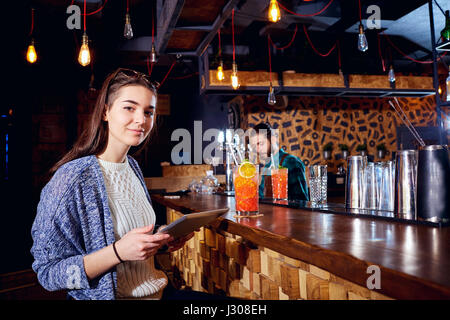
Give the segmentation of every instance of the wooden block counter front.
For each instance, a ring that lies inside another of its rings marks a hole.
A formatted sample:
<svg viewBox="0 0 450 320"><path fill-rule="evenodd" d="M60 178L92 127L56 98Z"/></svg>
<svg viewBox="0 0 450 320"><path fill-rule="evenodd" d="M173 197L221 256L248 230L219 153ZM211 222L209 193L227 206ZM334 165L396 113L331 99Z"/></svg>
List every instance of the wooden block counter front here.
<svg viewBox="0 0 450 320"><path fill-rule="evenodd" d="M315 266L296 259L291 258L264 247L256 246L240 236L208 227L204 227L179 250L170 254L171 267L177 269L186 286L195 290L245 299L286 300L306 299L311 300L369 300L392 299L374 291L343 279ZM168 207L167 212L167 219L168 223L180 218L182 214Z"/></svg>

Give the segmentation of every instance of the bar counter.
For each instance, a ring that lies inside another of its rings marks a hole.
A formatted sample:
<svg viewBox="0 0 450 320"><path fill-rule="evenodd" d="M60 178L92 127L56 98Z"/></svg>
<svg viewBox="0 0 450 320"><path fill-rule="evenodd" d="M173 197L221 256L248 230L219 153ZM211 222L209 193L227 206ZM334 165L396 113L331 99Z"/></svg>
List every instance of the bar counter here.
<svg viewBox="0 0 450 320"><path fill-rule="evenodd" d="M167 217L169 223L183 214L228 207L230 211L200 231L180 250L171 254L172 265L178 268L187 285L197 290L224 294L249 299L450 299L450 227L439 228L421 225L334 214L262 204L260 204L260 216L253 218L236 218L234 198L218 195L189 194L176 199L152 194L152 200L167 207ZM368 278L372 276L374 270L368 271L368 266L379 266L381 289L367 289Z"/></svg>

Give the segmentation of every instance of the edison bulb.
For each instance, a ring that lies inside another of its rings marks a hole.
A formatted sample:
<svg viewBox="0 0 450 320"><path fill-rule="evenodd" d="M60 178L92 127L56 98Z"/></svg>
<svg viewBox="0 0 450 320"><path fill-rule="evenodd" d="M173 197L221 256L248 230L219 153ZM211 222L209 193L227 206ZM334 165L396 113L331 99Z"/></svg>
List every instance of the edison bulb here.
<svg viewBox="0 0 450 320"><path fill-rule="evenodd" d="M223 61L221 60L219 65L217 69L216 76L217 80L220 81L224 80L223 63Z"/></svg>
<svg viewBox="0 0 450 320"><path fill-rule="evenodd" d="M36 62L37 58L37 54L34 45L34 40L31 40L31 42L29 46L28 47L27 51L26 58L29 63L33 63Z"/></svg>
<svg viewBox="0 0 450 320"><path fill-rule="evenodd" d="M269 6L269 20L273 22L276 22L280 20L281 16L280 10L278 5L277 0L271 0Z"/></svg>
<svg viewBox="0 0 450 320"><path fill-rule="evenodd" d="M231 77L232 85L233 89L237 90L239 87L239 82L238 78L237 73L233 73Z"/></svg>
<svg viewBox="0 0 450 320"><path fill-rule="evenodd" d="M391 83L395 82L396 81L395 74L393 67L391 66L388 74L388 78Z"/></svg>
<svg viewBox="0 0 450 320"><path fill-rule="evenodd" d="M237 72L237 66L235 62L234 61L232 67L232 71L231 80L233 89L237 90L239 87L240 86L238 77Z"/></svg>
<svg viewBox="0 0 450 320"><path fill-rule="evenodd" d="M368 50L368 42L364 32L364 29L362 24L360 24L359 27L358 44L358 50L361 50L359 51L364 52Z"/></svg>
<svg viewBox="0 0 450 320"><path fill-rule="evenodd" d="M133 38L133 32L130 20L130 16L129 13L126 13L126 20L124 28L124 37L127 39L129 39Z"/></svg>
<svg viewBox="0 0 450 320"><path fill-rule="evenodd" d="M88 45L88 37L86 33L84 33L82 37L82 46L81 46L78 58L78 63L79 61L80 65L85 66L89 65L91 60L90 53Z"/></svg>
<svg viewBox="0 0 450 320"><path fill-rule="evenodd" d="M270 84L268 96L268 100L267 101L269 105L275 105L277 101L276 102L276 97L274 93L274 90L271 82Z"/></svg>
<svg viewBox="0 0 450 320"><path fill-rule="evenodd" d="M150 61L152 63L156 63L157 61L157 56L155 47L153 43L152 44L151 50Z"/></svg>

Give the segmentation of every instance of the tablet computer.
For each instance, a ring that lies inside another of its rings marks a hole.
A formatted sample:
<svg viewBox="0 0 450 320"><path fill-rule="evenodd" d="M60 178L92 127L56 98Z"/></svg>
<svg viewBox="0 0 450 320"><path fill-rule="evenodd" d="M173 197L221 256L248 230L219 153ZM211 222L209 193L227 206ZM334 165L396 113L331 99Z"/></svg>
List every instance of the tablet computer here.
<svg viewBox="0 0 450 320"><path fill-rule="evenodd" d="M176 238L184 236L209 223L214 220L221 215L229 211L229 208L223 208L221 209L213 210L196 213L187 214L178 219L166 226L165 226L158 231L158 233L167 233Z"/></svg>

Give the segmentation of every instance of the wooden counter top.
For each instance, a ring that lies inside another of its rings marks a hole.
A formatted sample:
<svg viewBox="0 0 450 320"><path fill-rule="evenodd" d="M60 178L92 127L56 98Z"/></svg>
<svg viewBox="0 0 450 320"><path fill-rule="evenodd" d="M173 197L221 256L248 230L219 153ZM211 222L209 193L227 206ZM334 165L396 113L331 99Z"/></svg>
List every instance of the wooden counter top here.
<svg viewBox="0 0 450 320"><path fill-rule="evenodd" d="M397 299L450 299L450 227L440 228L418 225L325 213L260 204L260 212L263 216L252 218L235 219L234 197L215 195L190 194L177 199L165 198L159 195L151 195L154 201L183 213L190 213L226 207L230 207L230 212L218 219L211 226L227 232L239 235L258 245L264 246L287 256L313 264L343 278L365 287L367 279L371 274L366 272L369 265L379 265L381 272L381 288L378 292Z"/></svg>

